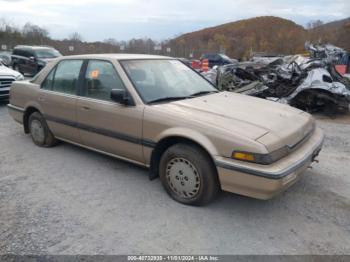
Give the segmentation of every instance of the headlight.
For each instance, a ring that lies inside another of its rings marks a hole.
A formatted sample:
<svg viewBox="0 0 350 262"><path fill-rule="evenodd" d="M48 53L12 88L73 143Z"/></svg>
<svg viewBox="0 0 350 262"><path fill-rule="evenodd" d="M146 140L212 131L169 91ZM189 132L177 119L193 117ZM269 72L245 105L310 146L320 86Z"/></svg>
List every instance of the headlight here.
<svg viewBox="0 0 350 262"><path fill-rule="evenodd" d="M15 79L17 81L19 81L24 80L24 76L20 74L21 75L16 76Z"/></svg>
<svg viewBox="0 0 350 262"><path fill-rule="evenodd" d="M302 145L304 141L306 141L313 133L315 129L315 123L313 120L310 130L304 137L291 147L285 146L272 152L267 154L253 153L241 151L233 151L231 158L235 159L243 161L246 161L259 164L268 165L273 163L288 155L291 151L295 150L298 146Z"/></svg>
<svg viewBox="0 0 350 262"><path fill-rule="evenodd" d="M288 155L289 151L287 147L282 147L282 148L275 151L269 154L252 153L248 152L234 151L232 154L232 158L235 159L259 164L268 165L273 163L277 161L287 155Z"/></svg>

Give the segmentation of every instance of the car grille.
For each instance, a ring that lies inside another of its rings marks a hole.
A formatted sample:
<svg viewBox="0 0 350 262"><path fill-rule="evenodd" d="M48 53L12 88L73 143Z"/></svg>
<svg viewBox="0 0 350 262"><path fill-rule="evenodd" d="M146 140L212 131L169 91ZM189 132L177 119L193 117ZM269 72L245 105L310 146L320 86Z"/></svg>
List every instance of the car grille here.
<svg viewBox="0 0 350 262"><path fill-rule="evenodd" d="M1 78L0 76L0 91L3 88L9 88L11 85L14 80L15 82L15 79L14 78L10 78L6 77L7 78Z"/></svg>

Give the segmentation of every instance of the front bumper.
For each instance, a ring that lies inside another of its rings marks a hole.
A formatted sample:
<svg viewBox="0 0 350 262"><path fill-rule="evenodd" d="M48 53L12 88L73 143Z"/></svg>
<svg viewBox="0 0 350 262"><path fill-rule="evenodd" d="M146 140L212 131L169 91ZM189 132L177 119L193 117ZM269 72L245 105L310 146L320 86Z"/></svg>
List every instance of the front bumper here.
<svg viewBox="0 0 350 262"><path fill-rule="evenodd" d="M303 171L311 164L322 148L324 137L323 132L317 127L311 137L301 146L286 157L270 165L262 165L244 162L222 157L216 157L215 161L217 168L220 182L222 190L261 199L269 199L286 189L296 182L300 177Z"/></svg>

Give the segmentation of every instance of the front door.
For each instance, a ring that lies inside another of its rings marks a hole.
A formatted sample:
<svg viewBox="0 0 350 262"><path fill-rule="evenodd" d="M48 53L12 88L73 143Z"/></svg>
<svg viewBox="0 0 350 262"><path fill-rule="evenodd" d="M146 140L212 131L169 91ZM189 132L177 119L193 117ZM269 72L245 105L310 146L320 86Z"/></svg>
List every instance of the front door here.
<svg viewBox="0 0 350 262"><path fill-rule="evenodd" d="M125 106L112 101L110 95L112 89L125 89L124 85L112 63L108 61L98 60L90 60L87 65L81 95L78 99L77 104L77 114L78 126L82 142L86 146L135 161L140 163L144 162L142 151L142 126L143 106Z"/></svg>
<svg viewBox="0 0 350 262"><path fill-rule="evenodd" d="M77 94L78 85L81 68L82 68L83 60L65 60L60 62L50 73L42 84L40 94L38 97L38 101L42 107L42 111L50 129L56 137L78 143L81 143L78 130L76 126L77 124L76 112Z"/></svg>

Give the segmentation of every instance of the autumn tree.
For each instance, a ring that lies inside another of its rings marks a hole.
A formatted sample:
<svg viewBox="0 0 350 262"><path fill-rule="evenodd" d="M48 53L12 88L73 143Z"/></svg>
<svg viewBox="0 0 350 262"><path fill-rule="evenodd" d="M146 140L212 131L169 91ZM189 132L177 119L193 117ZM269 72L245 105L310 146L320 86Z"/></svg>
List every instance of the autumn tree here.
<svg viewBox="0 0 350 262"><path fill-rule="evenodd" d="M219 50L221 53L225 53L227 48L228 48L228 42L226 36L223 34L215 34L214 37L214 41L219 48Z"/></svg>
<svg viewBox="0 0 350 262"><path fill-rule="evenodd" d="M337 44L341 47L350 52L350 21L348 22L347 22L340 28L338 33Z"/></svg>
<svg viewBox="0 0 350 262"><path fill-rule="evenodd" d="M26 38L29 43L34 44L41 44L41 45L45 44L46 40L48 40L49 34L48 30L46 30L46 29L30 23L26 23L23 27L22 32L23 36Z"/></svg>
<svg viewBox="0 0 350 262"><path fill-rule="evenodd" d="M83 37L77 32L73 32L75 33L70 34L68 38L70 41L77 42L81 42L83 41Z"/></svg>

